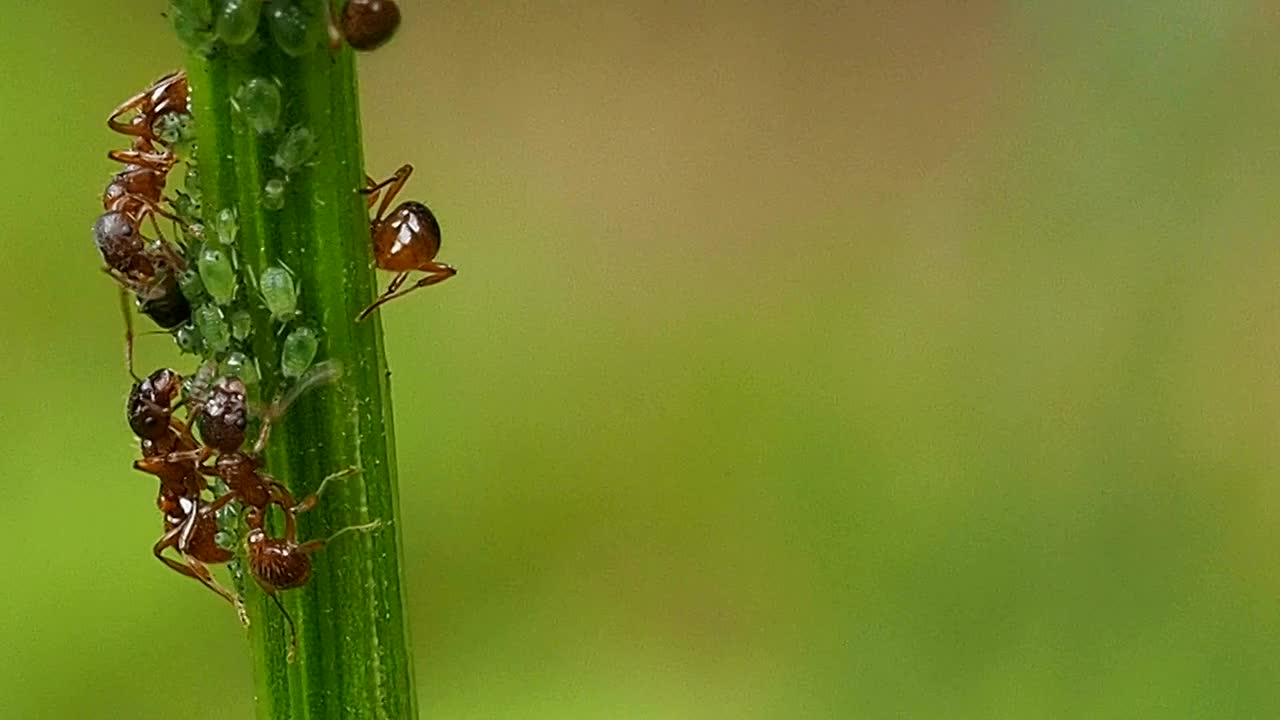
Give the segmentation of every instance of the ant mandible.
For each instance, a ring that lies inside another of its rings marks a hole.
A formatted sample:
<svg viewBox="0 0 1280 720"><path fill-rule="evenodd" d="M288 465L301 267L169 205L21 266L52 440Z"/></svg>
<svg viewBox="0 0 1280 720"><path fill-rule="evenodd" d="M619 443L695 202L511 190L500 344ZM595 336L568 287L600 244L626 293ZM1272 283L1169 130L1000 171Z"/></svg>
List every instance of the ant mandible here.
<svg viewBox="0 0 1280 720"><path fill-rule="evenodd" d="M413 172L413 166L405 163L392 177L378 183L367 177L368 186L360 191L369 195L368 205L372 208L381 194L381 202L371 224L371 236L377 268L398 272L381 296L357 316L357 321L362 321L381 305L418 289L442 282L458 273L454 267L434 261L441 245L441 230L435 216L426 205L415 201L406 201L387 214L388 209ZM400 289L413 271L426 272L426 276L407 288Z"/></svg>

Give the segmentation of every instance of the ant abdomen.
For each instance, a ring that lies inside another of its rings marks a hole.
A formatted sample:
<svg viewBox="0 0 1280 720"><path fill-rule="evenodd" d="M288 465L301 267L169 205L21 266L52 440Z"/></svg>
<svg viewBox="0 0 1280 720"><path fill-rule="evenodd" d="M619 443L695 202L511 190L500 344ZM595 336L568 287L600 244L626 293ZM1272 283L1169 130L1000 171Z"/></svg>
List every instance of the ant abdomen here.
<svg viewBox="0 0 1280 720"><path fill-rule="evenodd" d="M397 4L391 0L351 0L345 7L342 14L340 26L342 35L351 47L360 51L371 51L385 44L395 33L401 21L401 15Z"/></svg>

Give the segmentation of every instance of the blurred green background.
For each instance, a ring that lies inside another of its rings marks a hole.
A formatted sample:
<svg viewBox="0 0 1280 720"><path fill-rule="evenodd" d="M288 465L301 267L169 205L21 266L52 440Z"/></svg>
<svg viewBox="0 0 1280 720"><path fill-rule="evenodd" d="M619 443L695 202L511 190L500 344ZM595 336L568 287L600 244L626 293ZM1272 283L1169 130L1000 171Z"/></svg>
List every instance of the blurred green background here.
<svg viewBox="0 0 1280 720"><path fill-rule="evenodd" d="M414 162L409 195L430 202L446 227L442 259L462 269L459 278L384 311L396 401L406 552L423 718L1264 718L1280 716L1280 472L1275 451L1280 410L1280 11L1264 2L1000 2L418 3L407 0L402 36L361 61L367 156L374 176ZM114 287L101 273L89 232L108 173L108 109L182 61L156 1L7 3L0 142L5 387L0 400L0 714L7 718L233 718L252 714L247 644L227 607L149 557L158 529L154 481L128 469L136 448L122 415L127 388ZM143 368L172 361L168 341L151 336L138 347Z"/></svg>

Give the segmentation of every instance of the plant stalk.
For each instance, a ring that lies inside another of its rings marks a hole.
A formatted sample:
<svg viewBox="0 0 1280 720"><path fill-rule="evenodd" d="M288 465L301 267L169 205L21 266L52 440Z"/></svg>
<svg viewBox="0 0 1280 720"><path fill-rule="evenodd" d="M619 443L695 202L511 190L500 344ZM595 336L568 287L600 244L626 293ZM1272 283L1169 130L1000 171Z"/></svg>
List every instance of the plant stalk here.
<svg viewBox="0 0 1280 720"><path fill-rule="evenodd" d="M192 111L198 131L197 158L204 227L215 228L219 211L233 207L238 218L237 256L241 291L257 293L253 279L274 263L290 269L299 288L297 325L309 326L321 340L316 361L337 360L343 371L338 381L304 393L272 427L264 458L267 471L300 498L314 492L324 476L353 467L360 471L329 485L316 508L299 516L300 540L324 539L343 528L379 519L383 526L372 532L347 532L311 557L315 570L308 585L279 594L299 630L296 661L288 662L290 637L284 617L249 577L236 578L248 606L258 717L264 720L340 720L417 717L404 588L390 391L380 321L376 316L357 324L353 319L374 299L377 279L371 261L368 210L360 190L365 183L353 52L345 47L334 53L320 47L301 58L284 54L261 26L256 51L192 51L188 66ZM282 325L260 302L251 302L252 341L264 401L278 395L292 383L281 373ZM277 83L284 103L277 130L257 133L233 102L239 88L255 77ZM313 132L319 149L305 165L285 173L273 159L287 130L298 126ZM286 178L282 207L275 211L264 204L264 186L270 178Z"/></svg>

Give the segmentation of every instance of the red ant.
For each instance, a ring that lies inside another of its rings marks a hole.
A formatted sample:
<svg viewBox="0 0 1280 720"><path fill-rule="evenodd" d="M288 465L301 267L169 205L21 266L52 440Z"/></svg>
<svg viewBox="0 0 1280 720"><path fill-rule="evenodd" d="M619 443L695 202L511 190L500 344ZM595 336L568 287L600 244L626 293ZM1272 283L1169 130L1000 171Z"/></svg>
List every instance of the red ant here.
<svg viewBox="0 0 1280 720"><path fill-rule="evenodd" d="M226 564L233 556L231 552L219 546L216 540L218 529L215 514L203 511L201 495L209 488L195 461L177 457L198 447L187 424L172 416L182 380L179 374L169 369L160 369L135 384L129 396L127 415L132 430L141 440L143 459L134 462L136 469L156 476L161 482L156 504L164 515L164 535L153 545L153 554L164 564L180 574L197 580L232 604L244 624L247 619L240 597L215 581L205 564ZM183 559L179 561L166 556L164 551L172 547Z"/></svg>
<svg viewBox="0 0 1280 720"><path fill-rule="evenodd" d="M249 568L256 581L282 612L290 628L291 642L289 656L293 657L296 646L296 625L278 597L278 591L303 586L311 576L311 556L344 532L373 530L380 526L379 521L343 528L326 539L298 543L296 516L315 507L329 483L358 472L354 467L325 477L315 492L298 503L287 488L262 470L261 454L265 447L271 426L297 397L315 385L334 381L339 375L335 365L321 365L298 382L287 395L277 399L264 414L257 439L251 451L245 452L241 449L246 439L249 409L244 382L234 377L218 379L199 403L193 415L205 447L198 450L172 453L167 459L195 461L199 472L220 478L229 491L199 511L210 516L237 499L249 509L246 517L249 528L247 543ZM274 503L284 514L284 535L273 538L266 530L266 514ZM203 463L216 454L212 467Z"/></svg>
<svg viewBox="0 0 1280 720"><path fill-rule="evenodd" d="M164 238L156 218L157 214L181 223L179 218L162 208L164 185L177 159L158 136L156 126L163 117L188 111L189 91L186 75L180 71L165 76L115 109L107 120L108 128L134 138L131 149L110 151L109 157L126 165L108 184L103 200L105 212L94 225L95 242L107 266L107 271L121 286L122 304L126 325L126 355L132 376L132 322L123 292L127 288L138 297L140 310L166 329L173 329L190 319L191 307L178 286L177 277L187 266L181 254ZM147 216L151 219L159 239L151 242L142 235L141 226ZM122 119L130 113L135 115L128 122Z"/></svg>
<svg viewBox="0 0 1280 720"><path fill-rule="evenodd" d="M417 289L442 282L458 273L452 266L434 261L441 245L441 230L435 216L426 205L413 201L406 201L387 214L388 209L413 172L413 166L405 163L393 176L379 183L367 178L368 186L360 191L369 195L369 208L377 202L381 191L381 203L371 223L371 236L377 268L398 272L383 294L356 317L360 322L382 305ZM416 283L404 289L400 289L413 270L429 273Z"/></svg>
<svg viewBox="0 0 1280 720"><path fill-rule="evenodd" d="M334 50L338 49L343 39L354 49L360 51L371 51L383 45L393 36L401 21L401 15L397 4L392 0L349 0L341 13L336 12L335 0L329 0L329 24L330 48Z"/></svg>

